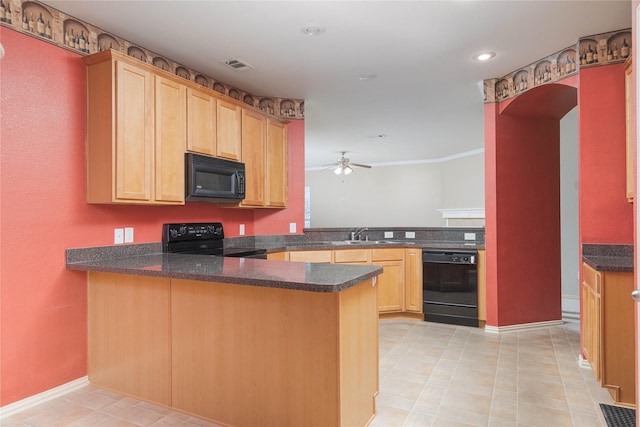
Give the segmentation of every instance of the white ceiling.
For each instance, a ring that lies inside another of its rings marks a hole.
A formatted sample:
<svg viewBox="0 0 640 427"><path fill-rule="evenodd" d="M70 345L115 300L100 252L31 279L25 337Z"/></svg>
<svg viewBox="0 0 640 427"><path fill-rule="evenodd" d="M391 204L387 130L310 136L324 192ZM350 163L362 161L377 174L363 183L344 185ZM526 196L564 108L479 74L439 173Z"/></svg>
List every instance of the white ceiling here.
<svg viewBox="0 0 640 427"><path fill-rule="evenodd" d="M374 164L438 159L483 149L483 99L480 87L481 80L502 76L576 43L580 37L631 27L631 1L625 1L338 1L90 1L44 0L52 7L202 73L256 95L305 99L306 168L311 168L334 162L344 150L354 162ZM221 63L231 58L241 58L256 69L241 73L229 69ZM493 60L483 63L472 60L472 54L488 49L497 53ZM319 36L306 36L300 29L310 24L323 26L327 30ZM362 73L376 73L376 80L361 81L358 77Z"/></svg>

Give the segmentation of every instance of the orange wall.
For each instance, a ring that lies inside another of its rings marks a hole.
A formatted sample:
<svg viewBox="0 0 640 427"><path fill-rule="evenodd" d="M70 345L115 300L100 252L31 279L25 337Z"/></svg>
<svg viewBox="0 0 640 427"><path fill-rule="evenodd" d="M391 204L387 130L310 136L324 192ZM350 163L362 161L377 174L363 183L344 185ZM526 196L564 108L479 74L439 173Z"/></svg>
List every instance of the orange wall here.
<svg viewBox="0 0 640 427"><path fill-rule="evenodd" d="M166 222L195 221L222 221L229 237L237 236L240 222L246 224L246 234L284 234L289 232L289 222L296 222L298 231L302 233L304 202L304 126L300 121L291 122L289 129L289 208L275 211L223 209L210 204L193 204L171 207L145 207L89 205L85 201L85 68L79 55L0 26L0 38L7 54L0 62L0 228L0 379L0 407L86 375L86 274L65 270L65 248L113 245L113 228L135 227L135 243L158 242L161 238L161 225Z"/></svg>

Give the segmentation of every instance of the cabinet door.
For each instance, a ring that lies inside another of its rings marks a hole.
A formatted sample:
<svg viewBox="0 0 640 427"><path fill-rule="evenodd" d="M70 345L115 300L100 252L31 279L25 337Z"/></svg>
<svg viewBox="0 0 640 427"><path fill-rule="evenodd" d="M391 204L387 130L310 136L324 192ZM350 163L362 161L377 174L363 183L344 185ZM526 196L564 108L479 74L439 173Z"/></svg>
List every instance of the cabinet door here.
<svg viewBox="0 0 640 427"><path fill-rule="evenodd" d="M422 313L423 304L422 297L422 249L405 249L405 311Z"/></svg>
<svg viewBox="0 0 640 427"><path fill-rule="evenodd" d="M246 168L245 175L245 185L246 193L245 198L242 202L242 205L261 206L265 206L265 180L266 154L265 150L266 140L266 117L256 112L242 109L242 158Z"/></svg>
<svg viewBox="0 0 640 427"><path fill-rule="evenodd" d="M217 121L216 156L233 160L241 160L241 113L242 109L237 105L221 100L217 100Z"/></svg>
<svg viewBox="0 0 640 427"><path fill-rule="evenodd" d="M191 88L187 88L187 101L188 126L187 137L187 150L192 152L214 156L216 153L216 114L217 100L209 95Z"/></svg>
<svg viewBox="0 0 640 427"><path fill-rule="evenodd" d="M378 306L379 312L397 312L402 311L404 298L403 288L404 276L403 261L378 261L371 264L384 267L384 272L378 276Z"/></svg>
<svg viewBox="0 0 640 427"><path fill-rule="evenodd" d="M184 155L186 134L186 87L180 84L157 76L155 82L155 168L155 201L172 203L184 203L185 191Z"/></svg>
<svg viewBox="0 0 640 427"><path fill-rule="evenodd" d="M154 92L153 75L146 71L133 65L117 60L116 65L116 155L115 198L119 200L152 201L152 177L154 142Z"/></svg>
<svg viewBox="0 0 640 427"><path fill-rule="evenodd" d="M287 207L288 180L288 163L287 140L287 129L286 125L272 120L267 120L267 165L266 174L267 184L266 205L273 207Z"/></svg>
<svg viewBox="0 0 640 427"><path fill-rule="evenodd" d="M486 323L486 255L486 250L478 250L477 269L477 275L478 277L477 281L478 285L478 317L479 321Z"/></svg>

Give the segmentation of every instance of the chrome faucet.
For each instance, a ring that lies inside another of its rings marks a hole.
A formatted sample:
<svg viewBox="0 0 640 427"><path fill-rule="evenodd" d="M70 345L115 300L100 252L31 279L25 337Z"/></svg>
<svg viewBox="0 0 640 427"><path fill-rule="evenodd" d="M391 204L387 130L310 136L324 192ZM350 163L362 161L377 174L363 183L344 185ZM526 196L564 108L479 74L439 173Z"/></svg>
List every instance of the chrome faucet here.
<svg viewBox="0 0 640 427"><path fill-rule="evenodd" d="M365 227L359 227L361 228L356 228L355 230L351 232L351 240L361 240L361 234L369 228Z"/></svg>

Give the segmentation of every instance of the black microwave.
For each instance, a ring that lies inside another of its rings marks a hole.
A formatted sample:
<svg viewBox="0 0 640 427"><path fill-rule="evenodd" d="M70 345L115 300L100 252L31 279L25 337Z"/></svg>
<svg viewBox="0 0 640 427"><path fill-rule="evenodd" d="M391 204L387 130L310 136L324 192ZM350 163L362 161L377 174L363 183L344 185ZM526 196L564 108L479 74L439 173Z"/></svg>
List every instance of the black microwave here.
<svg viewBox="0 0 640 427"><path fill-rule="evenodd" d="M186 201L219 202L237 202L245 199L245 167L244 163L190 153L185 154L186 164L185 163L186 176Z"/></svg>

